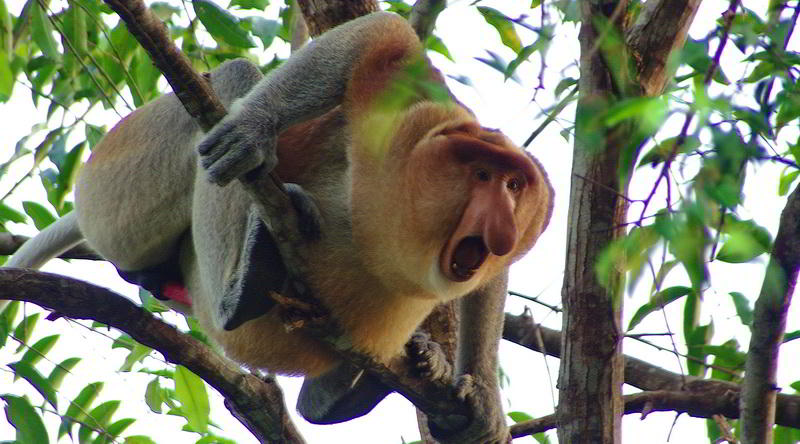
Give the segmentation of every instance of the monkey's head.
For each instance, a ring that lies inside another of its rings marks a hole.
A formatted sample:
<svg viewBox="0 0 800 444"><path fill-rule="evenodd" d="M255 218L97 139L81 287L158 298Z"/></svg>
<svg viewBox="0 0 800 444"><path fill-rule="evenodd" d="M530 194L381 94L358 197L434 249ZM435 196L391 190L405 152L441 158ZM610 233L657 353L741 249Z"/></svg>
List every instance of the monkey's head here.
<svg viewBox="0 0 800 444"><path fill-rule="evenodd" d="M363 193L380 192L384 197L374 199L384 203L383 208L374 208L372 213L381 229L374 223L366 223L359 240L372 244L372 264L380 264L376 273L386 273L390 285L398 286L404 279L443 299L461 296L489 280L531 248L548 223L552 209L553 190L540 164L500 133L480 127L471 116L445 120L416 138L412 146L400 147L398 143L410 141L395 139L386 160L375 171L380 173ZM354 213L354 233L361 231ZM355 189L353 209L359 206ZM397 133L399 138L404 132L402 128Z"/></svg>

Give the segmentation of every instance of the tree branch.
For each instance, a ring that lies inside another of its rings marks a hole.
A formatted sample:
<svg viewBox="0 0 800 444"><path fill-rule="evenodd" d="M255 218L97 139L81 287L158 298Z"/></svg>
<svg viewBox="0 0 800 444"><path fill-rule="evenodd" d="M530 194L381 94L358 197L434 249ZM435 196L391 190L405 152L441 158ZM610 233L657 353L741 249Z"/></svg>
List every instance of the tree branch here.
<svg viewBox="0 0 800 444"><path fill-rule="evenodd" d="M436 20L440 12L444 10L446 6L446 0L417 0L413 7L408 21L422 42L424 42L432 34Z"/></svg>
<svg viewBox="0 0 800 444"><path fill-rule="evenodd" d="M667 65L674 52L682 48L686 40L689 27L695 16L702 0L652 0L645 3L635 22L627 34L626 41L637 66L638 80L646 95L653 96L661 94L668 78L671 79L679 64L672 66Z"/></svg>
<svg viewBox="0 0 800 444"><path fill-rule="evenodd" d="M715 410L707 407L712 404L702 403L693 409L683 403L681 409L669 409L688 413L693 416L706 417L715 414L723 414L728 417L735 418L739 416L738 404L742 387L735 383L718 380L705 379L674 373L639 359L625 355L624 360L625 383L648 392L680 392L699 393L709 396L724 398L726 404L716 404ZM522 346L561 359L560 345L562 332L534 324L530 316L506 314L503 338ZM777 394L776 424L800 429L800 395ZM683 398L670 398L690 400L695 398L687 397ZM626 401L626 413L630 413ZM696 415L692 412L703 412L705 413Z"/></svg>
<svg viewBox="0 0 800 444"><path fill-rule="evenodd" d="M786 318L796 284L800 262L800 188L796 188L789 197L781 216L778 231L759 296L755 304L751 338L745 366L745 375L742 387L741 407L742 421L742 443L771 443L778 388L777 383L777 369L779 350L783 337L786 324Z"/></svg>
<svg viewBox="0 0 800 444"><path fill-rule="evenodd" d="M62 316L78 319L91 319L116 328L128 334L137 341L162 353L167 361L184 366L206 381L226 398L226 406L232 409L234 415L262 442L285 443L300 443L304 442L292 423L284 406L282 393L274 378L263 379L252 374L243 372L237 365L221 357L199 341L156 318L127 299L107 289L64 276L30 270L6 268L0 271L0 299L27 301L54 311L47 319L54 320Z"/></svg>
<svg viewBox="0 0 800 444"><path fill-rule="evenodd" d="M716 415L721 414L727 417L736 417L729 415L739 412L731 398L735 395L731 392L719 392L712 390L705 392L695 390L691 391L652 391L623 396L624 408L624 414L641 413L643 419L650 413L656 411L673 411L679 413L686 413L693 417L710 418ZM556 418L554 413L543 417L517 424L511 427L511 433L514 438L523 437L531 434L543 432L556 427Z"/></svg>

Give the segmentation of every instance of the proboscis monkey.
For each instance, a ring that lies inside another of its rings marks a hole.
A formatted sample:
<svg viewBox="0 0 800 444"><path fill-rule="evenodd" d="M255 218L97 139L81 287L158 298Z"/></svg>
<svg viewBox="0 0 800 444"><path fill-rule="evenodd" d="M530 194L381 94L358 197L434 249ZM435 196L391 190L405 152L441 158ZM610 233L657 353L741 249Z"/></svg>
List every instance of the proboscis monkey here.
<svg viewBox="0 0 800 444"><path fill-rule="evenodd" d="M210 74L212 86L231 113L205 136L171 93L139 109L118 123L95 149L81 172L76 191L76 209L26 244L8 263L12 266L36 266L82 239L119 269L121 274L196 317L230 357L250 367L307 377L298 408L311 421L324 423L345 420L369 411L389 390L367 375L354 382L355 369L301 329L287 332L267 293L283 289L285 272L268 230L250 211L250 199L237 179L260 166L272 170L316 205L319 239L309 244L309 280L315 296L323 303L357 349L384 362L400 354L416 327L441 302L464 296L457 371L459 388L474 410L461 431L431 424L442 443L505 442L507 433L496 380L497 346L500 339L507 270L510 264L529 250L546 226L551 213L553 192L540 164L498 132L481 127L471 113L457 103L429 93L440 80L425 58L417 36L402 17L380 12L346 23L320 36L264 78L249 61L229 61Z"/></svg>

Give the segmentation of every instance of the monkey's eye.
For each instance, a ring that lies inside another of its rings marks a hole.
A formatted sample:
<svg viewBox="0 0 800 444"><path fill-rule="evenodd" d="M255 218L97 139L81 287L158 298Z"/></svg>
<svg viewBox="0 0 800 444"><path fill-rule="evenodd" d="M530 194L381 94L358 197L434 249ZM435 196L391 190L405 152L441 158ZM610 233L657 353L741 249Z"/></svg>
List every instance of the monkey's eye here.
<svg viewBox="0 0 800 444"><path fill-rule="evenodd" d="M516 193L520 192L523 186L522 182L517 178L512 178L510 179L509 179L506 185L507 189L511 191L512 193Z"/></svg>
<svg viewBox="0 0 800 444"><path fill-rule="evenodd" d="M481 168L476 171L476 176L479 181L487 182L491 180L491 176L488 170Z"/></svg>

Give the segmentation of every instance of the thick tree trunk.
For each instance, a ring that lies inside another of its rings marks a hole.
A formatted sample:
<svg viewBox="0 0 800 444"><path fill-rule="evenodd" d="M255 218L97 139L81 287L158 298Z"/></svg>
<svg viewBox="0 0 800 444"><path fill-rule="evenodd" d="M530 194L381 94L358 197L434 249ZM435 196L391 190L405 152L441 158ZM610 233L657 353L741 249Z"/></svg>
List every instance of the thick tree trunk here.
<svg viewBox="0 0 800 444"><path fill-rule="evenodd" d="M379 10L376 0L298 0L298 3L305 19L309 33L312 37L317 36L329 29L353 19Z"/></svg>
<svg viewBox="0 0 800 444"><path fill-rule="evenodd" d="M581 2L581 64L575 142L569 204L567 254L562 300L565 308L561 366L559 377L558 434L560 442L579 443L619 443L621 439L620 423L623 410L621 388L624 378L624 364L621 352L622 274L610 275L604 284L599 283L594 267L601 252L614 240L625 234L627 181L619 172L625 161L622 156L637 130L631 123L609 128L600 127L592 118L621 99L637 96L660 94L671 75L667 70L667 60L672 51L682 47L700 0L651 0L646 3L623 44L608 50L604 44L625 35L621 24L626 18L627 0L615 2ZM635 156L630 156L626 162L635 162Z"/></svg>

